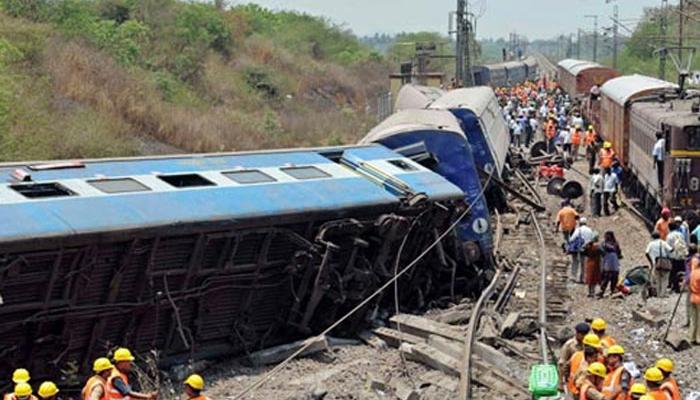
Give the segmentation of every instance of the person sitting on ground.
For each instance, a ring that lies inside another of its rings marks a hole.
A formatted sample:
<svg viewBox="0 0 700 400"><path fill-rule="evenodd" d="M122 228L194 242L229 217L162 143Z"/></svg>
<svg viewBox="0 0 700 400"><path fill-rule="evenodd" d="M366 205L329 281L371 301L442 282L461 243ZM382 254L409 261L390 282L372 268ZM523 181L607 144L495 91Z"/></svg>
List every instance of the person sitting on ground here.
<svg viewBox="0 0 700 400"><path fill-rule="evenodd" d="M630 389L632 382L632 376L626 369L623 364L623 359L625 352L623 347L619 345L612 345L607 349L605 363L608 370L608 375L605 379L603 393L608 396L615 392L618 392L620 400L625 399L627 394Z"/></svg>
<svg viewBox="0 0 700 400"><path fill-rule="evenodd" d="M655 367L659 369L662 373L664 378L660 388L664 391L670 395L673 400L679 399L678 400L682 399L680 389L676 380L672 375L674 369L674 365L673 361L667 358L661 358L655 363Z"/></svg>
<svg viewBox="0 0 700 400"><path fill-rule="evenodd" d="M590 333L584 336L583 343L583 350L575 352L569 360L565 369L565 376L567 380L567 388L569 392L574 395L578 395L582 381L582 376L585 376L585 372L588 366L595 362L602 362L603 358L600 351L602 347L598 336L594 334Z"/></svg>
<svg viewBox="0 0 700 400"><path fill-rule="evenodd" d="M626 399L631 400L642 400L643 397L648 397L646 396L647 392L647 388L645 384L641 383L638 382L633 384L630 389L628 395Z"/></svg>
<svg viewBox="0 0 700 400"><path fill-rule="evenodd" d="M563 387L566 381L565 377L567 376L566 367L568 362L573 355L575 353L583 350L583 339L590 331L590 326L584 322L580 322L575 327L575 335L564 343L560 351L560 354L558 362L558 367L560 379L560 391L563 391Z"/></svg>
<svg viewBox="0 0 700 400"><path fill-rule="evenodd" d="M608 230L604 235L604 240L602 246L604 252L602 264L602 281L600 291L598 295L599 298L603 298L605 294L608 283L610 286L610 291L611 295L616 292L619 278L620 266L620 261L622 254L620 247L613 232Z"/></svg>
<svg viewBox="0 0 700 400"><path fill-rule="evenodd" d="M652 234L652 239L648 244L645 251L646 257L650 264L651 272L652 270L651 278L656 296L662 297L666 297L666 290L671 269L670 252L671 254L672 249L665 240L662 240L659 233L655 231Z"/></svg>

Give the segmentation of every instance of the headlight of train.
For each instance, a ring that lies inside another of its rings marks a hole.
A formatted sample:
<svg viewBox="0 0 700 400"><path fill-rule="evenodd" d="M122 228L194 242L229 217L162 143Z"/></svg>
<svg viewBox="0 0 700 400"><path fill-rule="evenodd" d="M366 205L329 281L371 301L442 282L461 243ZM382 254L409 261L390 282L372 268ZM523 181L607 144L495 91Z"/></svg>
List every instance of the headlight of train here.
<svg viewBox="0 0 700 400"><path fill-rule="evenodd" d="M690 190L695 192L699 190L700 188L700 178L696 177L692 177L689 182L689 186Z"/></svg>

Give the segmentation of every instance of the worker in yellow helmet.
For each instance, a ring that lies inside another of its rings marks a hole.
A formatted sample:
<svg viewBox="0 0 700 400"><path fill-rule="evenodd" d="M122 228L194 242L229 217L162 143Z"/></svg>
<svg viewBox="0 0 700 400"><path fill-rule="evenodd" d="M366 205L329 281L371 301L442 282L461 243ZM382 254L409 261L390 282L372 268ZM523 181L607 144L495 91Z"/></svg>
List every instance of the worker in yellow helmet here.
<svg viewBox="0 0 700 400"><path fill-rule="evenodd" d="M607 369L602 363L594 362L588 366L582 383L580 389L580 393L579 400L608 400L615 399L621 392L619 388L614 392L608 395L602 394L603 383L607 376Z"/></svg>
<svg viewBox="0 0 700 400"><path fill-rule="evenodd" d="M671 396L672 400L680 399L682 398L679 387L675 378L671 376L674 369L674 365L673 361L667 358L662 358L655 363L655 367L659 369L662 373L664 377L661 387L662 390L666 392Z"/></svg>
<svg viewBox="0 0 700 400"><path fill-rule="evenodd" d="M60 391L55 383L51 381L45 381L39 386L38 395L41 400L55 400L59 391Z"/></svg>
<svg viewBox="0 0 700 400"><path fill-rule="evenodd" d="M599 153L599 167L604 170L605 169L611 168L616 157L616 154L612 147L612 143L608 141L605 141L602 148Z"/></svg>
<svg viewBox="0 0 700 400"><path fill-rule="evenodd" d="M607 349L616 344L616 341L610 336L606 334L607 326L606 321L600 318L597 318L592 321L591 326L591 331L595 334L600 338L601 344L604 350Z"/></svg>
<svg viewBox="0 0 700 400"><path fill-rule="evenodd" d="M619 393L615 400L625 400L628 392L632 383L632 376L625 368L623 364L623 357L625 353L624 348L619 345L614 345L605 350L605 363L609 374L606 376L602 390L604 394L609 395L616 392Z"/></svg>
<svg viewBox="0 0 700 400"><path fill-rule="evenodd" d="M134 391L129 384L129 379L128 375L132 368L135 359L129 350L125 348L118 348L114 353L113 357L114 363L110 377L108 378L106 387L107 391L107 396L109 400L127 400L127 398L146 400L152 400L157 398L158 392L144 393Z"/></svg>
<svg viewBox="0 0 700 400"><path fill-rule="evenodd" d="M12 382L16 384L24 383L28 383L30 379L30 375L28 370L23 368L18 368L13 372L12 377ZM9 393L7 393L3 396L3 400L12 400L15 395L14 391Z"/></svg>
<svg viewBox="0 0 700 400"><path fill-rule="evenodd" d="M204 396L202 392L204 388L204 380L200 375L196 374L191 374L184 382L184 391L186 395L189 400L209 400L208 397Z"/></svg>
<svg viewBox="0 0 700 400"><path fill-rule="evenodd" d="M664 379L663 373L657 367L653 367L646 370L644 376L645 381L648 389L648 395L653 399L672 399L661 387L663 383Z"/></svg>
<svg viewBox="0 0 700 400"><path fill-rule="evenodd" d="M96 359L93 363L93 369L94 375L89 378L82 390L81 395L82 400L107 400L107 395L106 384L112 373L114 366L108 358L103 357Z"/></svg>
<svg viewBox="0 0 700 400"><path fill-rule="evenodd" d="M33 391L29 383L25 382L20 382L15 385L13 393L5 395L5 400L37 400L37 398L33 395Z"/></svg>
<svg viewBox="0 0 700 400"><path fill-rule="evenodd" d="M575 352L571 357L565 371L567 379L567 391L571 394L577 396L587 368L591 364L595 362L602 362L603 358L600 352L601 348L600 340L598 336L594 334L587 334L583 339L583 350Z"/></svg>
<svg viewBox="0 0 700 400"><path fill-rule="evenodd" d="M629 391L629 393L627 399L634 400L639 400L644 397L646 397L647 391L647 387L642 383L634 383L631 387Z"/></svg>

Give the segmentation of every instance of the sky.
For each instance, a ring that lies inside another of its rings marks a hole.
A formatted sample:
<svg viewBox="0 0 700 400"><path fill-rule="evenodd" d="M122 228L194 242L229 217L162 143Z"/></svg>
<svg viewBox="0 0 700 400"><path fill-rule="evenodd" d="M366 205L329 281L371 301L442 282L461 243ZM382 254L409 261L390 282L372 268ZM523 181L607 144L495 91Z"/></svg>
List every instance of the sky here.
<svg viewBox="0 0 700 400"><path fill-rule="evenodd" d="M600 26L610 25L611 21L608 16L612 15L613 3L618 4L621 22L632 27L636 23L632 19L641 17L644 7L661 5L661 0L612 0L611 4L606 4L606 0L470 0L473 10L481 15L477 23L477 36L481 38L507 37L510 31L525 35L530 39L550 38L565 33L576 32L578 28L592 29L593 21L583 17L588 14L600 14ZM359 36L387 33L392 34L401 32L432 31L447 33L448 13L456 8L457 0L234 0L229 3L236 4L253 2L272 9L290 9L326 17L353 30ZM670 0L669 4L677 4L678 0Z"/></svg>

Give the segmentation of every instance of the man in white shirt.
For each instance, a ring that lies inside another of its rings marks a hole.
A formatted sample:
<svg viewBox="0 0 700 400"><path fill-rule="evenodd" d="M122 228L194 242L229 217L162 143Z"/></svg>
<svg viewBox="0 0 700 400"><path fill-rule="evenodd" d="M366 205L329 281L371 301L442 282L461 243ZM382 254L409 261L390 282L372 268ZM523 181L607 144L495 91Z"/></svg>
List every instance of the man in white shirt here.
<svg viewBox="0 0 700 400"><path fill-rule="evenodd" d="M662 133L658 132L656 135L657 140L652 150L652 155L654 162L654 166L657 170L657 177L660 188L663 189L664 173L665 146L665 139Z"/></svg>
<svg viewBox="0 0 700 400"><path fill-rule="evenodd" d="M596 239L596 232L588 226L586 217L581 217L578 222L578 226L571 235L568 242L577 244L576 249L571 250L572 258L572 280L579 283L583 283L583 273L584 275L583 262L584 258L583 251L588 244Z"/></svg>
<svg viewBox="0 0 700 400"><path fill-rule="evenodd" d="M543 103L539 110L539 117L543 119L547 117L549 111L547 105Z"/></svg>
<svg viewBox="0 0 700 400"><path fill-rule="evenodd" d="M584 121L580 114L578 113L576 113L572 118L572 124L571 122L572 127L583 127L584 123Z"/></svg>
<svg viewBox="0 0 700 400"><path fill-rule="evenodd" d="M570 156L571 154L571 128L570 126L566 126L560 131L559 136L559 140L562 145L563 150L565 154Z"/></svg>
<svg viewBox="0 0 700 400"><path fill-rule="evenodd" d="M617 203L616 194L619 183L618 178L616 174L612 173L611 169L606 169L605 174L603 178L603 210L605 215L610 215L610 205L616 213L619 207Z"/></svg>
<svg viewBox="0 0 700 400"><path fill-rule="evenodd" d="M666 297L666 292L669 281L670 270L663 270L655 267L658 258L670 258L672 247L665 241L661 239L658 232L652 232L652 239L648 244L645 251L646 256L651 265L652 277L657 296L662 297Z"/></svg>
<svg viewBox="0 0 700 400"><path fill-rule="evenodd" d="M591 211L594 216L599 217L601 214L601 209L604 190L604 179L600 172L600 169L594 168L591 175L589 187L589 191L591 198Z"/></svg>

